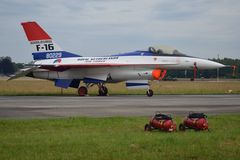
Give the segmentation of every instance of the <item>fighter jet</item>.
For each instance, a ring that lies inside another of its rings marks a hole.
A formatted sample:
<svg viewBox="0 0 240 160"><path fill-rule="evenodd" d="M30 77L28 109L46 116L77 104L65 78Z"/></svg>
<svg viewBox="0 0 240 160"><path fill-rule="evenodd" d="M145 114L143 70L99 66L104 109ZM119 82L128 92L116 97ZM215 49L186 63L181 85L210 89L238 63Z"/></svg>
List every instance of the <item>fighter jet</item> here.
<svg viewBox="0 0 240 160"><path fill-rule="evenodd" d="M151 46L145 49L125 53L109 55L110 56L88 57L84 57L80 55L63 50L59 46L36 22L23 22L22 25L28 40L33 48L33 52L34 66L23 70L19 73L9 79L10 80L20 77L26 76L54 81L56 87L67 88L69 87L76 88L80 96L84 96L88 94L88 88L96 84L99 89L99 95L104 96L108 95L108 90L105 84L108 83L125 82L127 88L139 88L146 89L146 95L150 97L154 94L149 84L149 81L154 80L160 81L164 78L168 70L194 69L195 66L199 69L214 69L224 67L222 64L211 61L186 55L171 47L161 45L157 46Z"/></svg>

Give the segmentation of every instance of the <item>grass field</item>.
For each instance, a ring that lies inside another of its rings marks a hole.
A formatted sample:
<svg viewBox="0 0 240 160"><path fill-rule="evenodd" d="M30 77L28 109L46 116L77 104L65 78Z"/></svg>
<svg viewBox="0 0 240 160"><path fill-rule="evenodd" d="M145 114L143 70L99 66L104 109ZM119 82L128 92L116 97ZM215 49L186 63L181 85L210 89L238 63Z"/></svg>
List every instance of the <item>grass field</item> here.
<svg viewBox="0 0 240 160"><path fill-rule="evenodd" d="M159 82L152 82L151 87L154 91L155 94L240 94L240 81L222 81L218 82L214 81L197 81L193 82L189 81L173 81L175 82L167 81L163 81ZM54 82L43 80L23 79L20 79L7 82L6 80L0 80L0 95L61 95L61 89L54 86ZM109 90L109 94L145 94L146 90L129 90L126 88L124 83L118 83L116 84L106 84ZM70 88L68 89L63 89L63 95L77 95L77 90ZM97 95L97 87L93 87L89 89L89 95Z"/></svg>
<svg viewBox="0 0 240 160"><path fill-rule="evenodd" d="M72 118L56 119L34 120L0 120L0 160L9 160L20 159L24 160L39 159L43 160L52 159L101 159L106 160L115 159L120 160L147 159L151 160L158 159L171 159L176 160L181 159L200 160L204 159L219 160L236 160L240 159L240 114L231 115L208 116L211 132L199 132L191 131L171 133L157 132L143 132L143 125L148 121L148 117L127 117L91 118ZM176 117L175 120L179 124L183 117Z"/></svg>

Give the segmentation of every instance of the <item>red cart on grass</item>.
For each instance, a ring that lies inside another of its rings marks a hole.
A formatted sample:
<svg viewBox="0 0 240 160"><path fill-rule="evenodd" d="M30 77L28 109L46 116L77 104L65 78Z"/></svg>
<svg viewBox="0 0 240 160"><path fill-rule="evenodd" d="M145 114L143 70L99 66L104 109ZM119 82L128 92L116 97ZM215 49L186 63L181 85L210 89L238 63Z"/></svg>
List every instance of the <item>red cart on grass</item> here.
<svg viewBox="0 0 240 160"><path fill-rule="evenodd" d="M187 129L194 129L195 131L208 130L209 130L208 125L207 116L203 113L189 113L189 115L182 121L184 122L179 125L179 130L181 131L185 131Z"/></svg>
<svg viewBox="0 0 240 160"><path fill-rule="evenodd" d="M171 132L176 131L177 126L176 125L173 121L171 116L169 115L164 114L157 112L150 120L148 124L145 125L144 130L147 131L158 130L162 131Z"/></svg>

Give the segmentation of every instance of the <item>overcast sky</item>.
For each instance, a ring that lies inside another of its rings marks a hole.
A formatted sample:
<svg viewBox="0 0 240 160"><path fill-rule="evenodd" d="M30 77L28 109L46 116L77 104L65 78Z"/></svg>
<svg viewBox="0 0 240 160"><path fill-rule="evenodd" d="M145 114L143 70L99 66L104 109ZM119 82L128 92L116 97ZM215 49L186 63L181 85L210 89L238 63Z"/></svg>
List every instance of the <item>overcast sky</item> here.
<svg viewBox="0 0 240 160"><path fill-rule="evenodd" d="M30 0L0 0L0 43L1 45L0 56L10 56L16 62L28 62L32 60L32 49L26 38L20 23L26 21L37 21L63 49L72 52L85 56L98 56L126 52L146 48L151 45L163 44L172 46L189 55L205 58L216 58L219 53L220 58L226 57L233 58L240 58L240 0L142 0L42 0L38 1Z"/></svg>

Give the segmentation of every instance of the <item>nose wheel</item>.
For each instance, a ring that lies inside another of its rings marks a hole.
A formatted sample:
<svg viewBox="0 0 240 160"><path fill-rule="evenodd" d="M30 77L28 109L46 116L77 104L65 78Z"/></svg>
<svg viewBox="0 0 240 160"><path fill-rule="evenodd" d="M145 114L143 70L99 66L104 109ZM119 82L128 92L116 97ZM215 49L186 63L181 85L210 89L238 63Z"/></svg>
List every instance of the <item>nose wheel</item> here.
<svg viewBox="0 0 240 160"><path fill-rule="evenodd" d="M146 95L149 97L152 97L153 95L153 90L149 89L146 91Z"/></svg>
<svg viewBox="0 0 240 160"><path fill-rule="evenodd" d="M83 86L81 86L78 90L79 97L80 96L86 96L88 94L88 90L87 87Z"/></svg>

